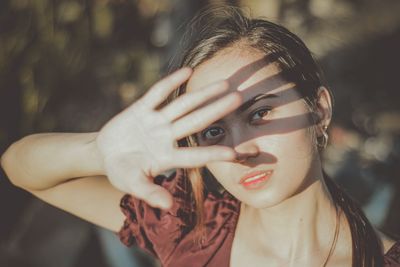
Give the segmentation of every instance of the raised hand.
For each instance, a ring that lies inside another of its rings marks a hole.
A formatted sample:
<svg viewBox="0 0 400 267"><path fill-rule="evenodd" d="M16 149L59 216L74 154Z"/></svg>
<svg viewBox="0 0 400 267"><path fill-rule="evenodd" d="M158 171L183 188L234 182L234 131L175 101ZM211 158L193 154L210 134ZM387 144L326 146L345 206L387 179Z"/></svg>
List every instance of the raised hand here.
<svg viewBox="0 0 400 267"><path fill-rule="evenodd" d="M236 92L223 96L219 95L226 94L229 86L227 81L218 82L196 91L184 94L160 110L155 110L167 97L172 91L188 80L192 72L190 68L183 68L158 82L141 98L109 121L101 130L96 139L97 145L104 161L104 167L111 184L120 190L129 193L155 207L168 208L172 205L172 197L167 190L153 183L153 177L167 170L175 168L189 168L200 167L211 161L233 160L235 156L234 150L228 147L218 146L181 148L176 146L176 141L186 136L196 133L231 112L241 104L241 96ZM201 105L217 96L218 99L207 105Z"/></svg>

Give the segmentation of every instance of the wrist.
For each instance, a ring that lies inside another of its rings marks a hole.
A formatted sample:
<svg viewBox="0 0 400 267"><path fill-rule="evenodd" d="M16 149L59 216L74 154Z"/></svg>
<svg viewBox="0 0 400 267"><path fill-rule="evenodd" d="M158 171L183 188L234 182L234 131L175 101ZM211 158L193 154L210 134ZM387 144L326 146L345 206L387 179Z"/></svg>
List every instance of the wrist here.
<svg viewBox="0 0 400 267"><path fill-rule="evenodd" d="M106 175L106 173L104 165L104 159L98 148L96 140L98 133L99 132L94 132L92 133L88 133L88 140L85 144L84 146L88 153L87 154L89 157L90 162L92 162L91 167L91 171L93 175Z"/></svg>

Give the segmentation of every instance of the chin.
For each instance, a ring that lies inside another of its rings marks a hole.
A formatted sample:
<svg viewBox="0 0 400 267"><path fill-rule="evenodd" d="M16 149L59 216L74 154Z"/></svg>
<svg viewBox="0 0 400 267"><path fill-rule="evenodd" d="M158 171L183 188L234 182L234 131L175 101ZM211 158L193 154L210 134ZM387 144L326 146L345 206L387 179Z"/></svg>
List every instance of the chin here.
<svg viewBox="0 0 400 267"><path fill-rule="evenodd" d="M230 193L236 198L244 204L251 207L258 209L262 209L274 207L285 200L285 198L276 194L271 193L273 192L269 192L263 191L265 192L252 192L240 193L236 192Z"/></svg>
<svg viewBox="0 0 400 267"><path fill-rule="evenodd" d="M280 201L243 201L241 202L247 206L257 209L265 209L272 208L282 202Z"/></svg>

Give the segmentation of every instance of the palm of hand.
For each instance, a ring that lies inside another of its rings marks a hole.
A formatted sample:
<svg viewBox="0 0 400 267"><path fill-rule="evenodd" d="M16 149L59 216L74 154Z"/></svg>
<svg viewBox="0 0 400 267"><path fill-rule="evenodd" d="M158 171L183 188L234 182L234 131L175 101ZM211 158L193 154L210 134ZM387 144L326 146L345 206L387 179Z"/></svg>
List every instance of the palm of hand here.
<svg viewBox="0 0 400 267"><path fill-rule="evenodd" d="M231 148L218 146L185 148L176 147L176 140L197 132L235 109L241 102L240 95L233 93L220 99L209 105L192 112L192 110L206 101L226 91L228 87L226 82L215 84L207 87L203 90L183 95L161 110L156 110L157 106L176 88L188 79L191 73L186 69L181 69L156 84L139 100L110 120L101 130L98 134L96 141L97 146L103 159L106 174L111 184L119 190L129 193L153 206L167 208L172 205L172 198L168 191L163 188L152 183L153 177L169 169L180 167L200 167L213 160L232 160L235 154Z"/></svg>

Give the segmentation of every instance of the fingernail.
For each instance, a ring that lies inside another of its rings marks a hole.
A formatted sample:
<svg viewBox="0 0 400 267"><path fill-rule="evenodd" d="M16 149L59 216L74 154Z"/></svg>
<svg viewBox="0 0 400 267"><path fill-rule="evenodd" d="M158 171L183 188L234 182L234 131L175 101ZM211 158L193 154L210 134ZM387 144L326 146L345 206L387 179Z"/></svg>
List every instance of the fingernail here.
<svg viewBox="0 0 400 267"><path fill-rule="evenodd" d="M161 203L160 201L158 206L162 209L169 209L171 205L170 206L167 202L163 201Z"/></svg>
<svg viewBox="0 0 400 267"><path fill-rule="evenodd" d="M158 195L154 195L156 196L153 196L153 200L156 206L157 206L162 209L168 209L169 207L168 201L164 198Z"/></svg>

